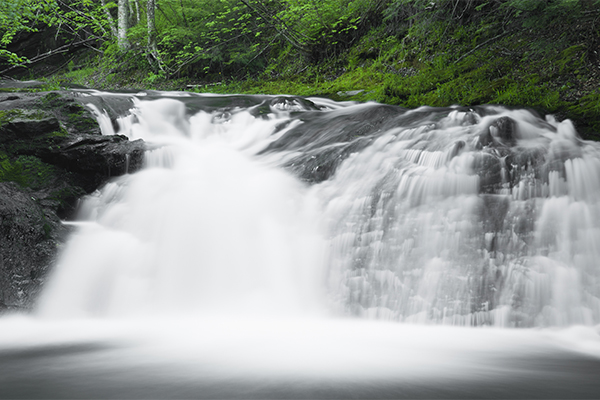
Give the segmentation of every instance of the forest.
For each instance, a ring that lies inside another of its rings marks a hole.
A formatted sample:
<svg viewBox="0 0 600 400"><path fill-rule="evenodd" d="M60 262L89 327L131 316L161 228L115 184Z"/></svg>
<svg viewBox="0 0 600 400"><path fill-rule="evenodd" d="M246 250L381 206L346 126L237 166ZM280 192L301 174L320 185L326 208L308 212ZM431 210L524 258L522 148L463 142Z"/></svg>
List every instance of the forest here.
<svg viewBox="0 0 600 400"><path fill-rule="evenodd" d="M5 78L42 80L44 90L78 85L101 89L152 89L231 93L278 93L328 97L338 100L377 101L406 107L493 104L529 107L543 114L548 113L574 120L583 137L595 138L600 130L600 59L598 54L600 41L600 0L330 0L324 1L306 0L5 0L0 3L0 75Z"/></svg>

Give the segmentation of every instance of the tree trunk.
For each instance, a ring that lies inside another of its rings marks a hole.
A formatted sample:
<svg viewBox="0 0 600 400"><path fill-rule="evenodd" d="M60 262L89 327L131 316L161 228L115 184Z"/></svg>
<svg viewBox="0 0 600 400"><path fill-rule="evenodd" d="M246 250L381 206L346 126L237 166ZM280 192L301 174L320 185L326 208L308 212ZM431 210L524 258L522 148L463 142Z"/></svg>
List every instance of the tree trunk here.
<svg viewBox="0 0 600 400"><path fill-rule="evenodd" d="M182 16L184 22L184 26L187 27L188 27L188 23L183 3L183 0L180 0L180 4Z"/></svg>
<svg viewBox="0 0 600 400"><path fill-rule="evenodd" d="M156 32L155 20L156 0L147 0L147 27L148 35L147 50L148 60L150 64L156 71L160 70L161 71L166 72L163 65L161 61L160 55L158 51L156 40L157 33Z"/></svg>
<svg viewBox="0 0 600 400"><path fill-rule="evenodd" d="M156 0L147 0L147 20L148 42L148 48L149 52L153 53L157 51L156 38L155 16L156 4Z"/></svg>
<svg viewBox="0 0 600 400"><path fill-rule="evenodd" d="M106 14L110 29L113 37L117 37L118 36L117 29L115 25L114 20L110 12L106 7L106 2L105 0L101 0L101 3Z"/></svg>
<svg viewBox="0 0 600 400"><path fill-rule="evenodd" d="M138 22L139 24L141 20L140 11L139 0L135 0L134 2L136 13L136 25Z"/></svg>
<svg viewBox="0 0 600 400"><path fill-rule="evenodd" d="M119 48L123 51L128 50L130 45L127 37L127 33L129 26L129 0L118 0L118 44Z"/></svg>

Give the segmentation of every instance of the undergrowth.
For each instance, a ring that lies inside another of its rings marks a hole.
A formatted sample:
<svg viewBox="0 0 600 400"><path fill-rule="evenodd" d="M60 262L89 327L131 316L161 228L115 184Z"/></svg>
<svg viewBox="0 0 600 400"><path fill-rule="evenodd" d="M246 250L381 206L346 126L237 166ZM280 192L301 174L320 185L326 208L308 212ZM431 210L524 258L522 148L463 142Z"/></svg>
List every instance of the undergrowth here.
<svg viewBox="0 0 600 400"><path fill-rule="evenodd" d="M104 57L86 58L70 64L67 70L46 80L48 88L80 85L102 89L137 89L186 90L217 93L282 94L328 97L337 100L376 101L405 107L494 104L532 108L541 113L553 113L560 117L573 119L583 137L596 138L600 128L600 56L597 51L600 34L600 1L553 0L545 2L530 0L485 1L473 0L462 2L443 0L434 3L423 0L392 0L372 22L357 23L349 45L315 52L328 57L301 57L292 46L275 46L269 50L270 60L259 69L248 68L245 75L188 73L168 78L159 71L149 71L142 53L135 50L123 55L109 45L103 49ZM326 43L318 42L315 46L327 47Z"/></svg>

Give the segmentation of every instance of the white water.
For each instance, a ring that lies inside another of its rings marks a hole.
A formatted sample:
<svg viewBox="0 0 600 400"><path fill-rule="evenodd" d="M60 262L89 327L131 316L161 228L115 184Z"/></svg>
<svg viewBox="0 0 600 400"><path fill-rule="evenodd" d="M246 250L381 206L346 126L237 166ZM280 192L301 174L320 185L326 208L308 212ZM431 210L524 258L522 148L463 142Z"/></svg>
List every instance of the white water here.
<svg viewBox="0 0 600 400"><path fill-rule="evenodd" d="M597 143L580 141L570 121L558 124L551 119L545 124L527 111L511 111L500 109L493 115L466 122L468 114L453 111L436 124L423 124L416 128L399 127L383 134L368 148L349 157L341 166L334 177L319 186L331 227L330 282L346 312L369 318L456 325L543 326L594 325L600 321L600 147ZM516 121L518 139L512 154L540 151L546 157L544 165L512 165L512 179L507 170L508 156L500 157L502 179L494 194L482 194L476 166L481 157L507 150L503 147L482 152L475 146L480 135L493 120L506 115ZM503 205L505 214L485 203ZM500 219L497 227L488 226L493 219ZM460 141L464 147L457 151L456 143Z"/></svg>
<svg viewBox="0 0 600 400"><path fill-rule="evenodd" d="M160 378L187 384L198 379L233 380L305 379L412 383L464 379L484 382L528 373L511 359L570 354L600 357L599 312L597 285L600 220L598 147L590 144L581 147L567 123L539 129L525 112L502 112L518 120L522 145L579 148L582 156L566 160L564 173L549 171L547 182L532 177L529 184L505 182L502 196L510 201L506 219L533 218L530 249L519 253L522 240L512 223L499 232L486 231L479 217L483 201L478 191L479 177L473 173L474 154L468 150L451 155L452 144L458 139L473 142L476 129L463 123L461 113L453 113L440 123L415 129L400 127L379 136L371 146L345 160L332 178L311 188L276 166L293 157L293 151L256 156L286 130L273 134L277 125L289 117L287 110L274 110L268 118L258 119L243 110L210 114L202 112L188 118L183 103L170 99L137 102L132 116L120 119L120 133L157 145L147 156L144 170L113 180L81 204L78 227L46 287L33 317L6 317L0 320L0 350L58 348L80 343L107 343L114 347L97 354L82 353L63 374L77 376L77 371L108 371L151 386L152 374L140 379L132 371L158 368ZM436 327L345 319L348 315L424 323L514 326L520 312L530 325L567 327L557 330L502 330L495 328ZM499 272L506 277L494 298L497 304L472 307L471 280ZM103 382L92 377L86 396L101 393ZM27 380L28 373L48 374L43 362L35 371L24 370L15 380ZM352 105L330 105L332 112L352 113ZM503 242L502 251L491 247L492 240ZM104 133L113 133L111 124L102 122ZM515 297L526 306L514 307ZM142 391L141 398L157 394Z"/></svg>
<svg viewBox="0 0 600 400"><path fill-rule="evenodd" d="M278 120L256 121L248 113L240 112L225 123L219 123L213 115L200 113L186 121L184 104L170 99L139 103L135 113L138 122L122 119L123 133L163 146L148 153L144 171L114 180L84 202L79 219L89 221L70 241L54 274L39 303L38 314L43 317L137 317L149 315L247 313L292 315L315 312L321 296L323 238L318 226L317 206L307 193L307 188L283 171L253 161L248 157L265 146Z"/></svg>

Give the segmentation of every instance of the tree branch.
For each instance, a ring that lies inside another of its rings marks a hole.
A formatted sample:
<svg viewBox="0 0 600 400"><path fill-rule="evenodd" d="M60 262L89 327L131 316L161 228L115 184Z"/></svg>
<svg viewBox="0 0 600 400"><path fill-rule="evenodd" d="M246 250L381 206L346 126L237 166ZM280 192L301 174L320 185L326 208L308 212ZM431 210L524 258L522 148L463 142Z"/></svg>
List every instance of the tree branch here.
<svg viewBox="0 0 600 400"><path fill-rule="evenodd" d="M483 42L475 47L471 50L464 54L455 61L454 60L454 64L456 64L466 57L474 52L483 46L504 36L508 35L512 31L506 31L502 33Z"/></svg>
<svg viewBox="0 0 600 400"><path fill-rule="evenodd" d="M284 29L280 29L277 25L272 22L273 19L277 20L277 18L273 16L269 16L267 12L262 12L255 7L254 7L246 0L240 0L245 5L252 11L258 14L261 18L281 35L289 43L295 48L304 53L309 53L308 48L303 44L293 37L293 32L292 34L288 33L289 29L283 23Z"/></svg>
<svg viewBox="0 0 600 400"><path fill-rule="evenodd" d="M40 54L34 57L29 60L29 64L33 64L40 61L55 55L67 52L72 48L70 47L84 45L97 39L95 38L90 38L88 39L82 40L78 42L70 43L49 51L45 53ZM0 70L0 74L3 74L16 68L23 66L24 65L15 65L1 71Z"/></svg>

